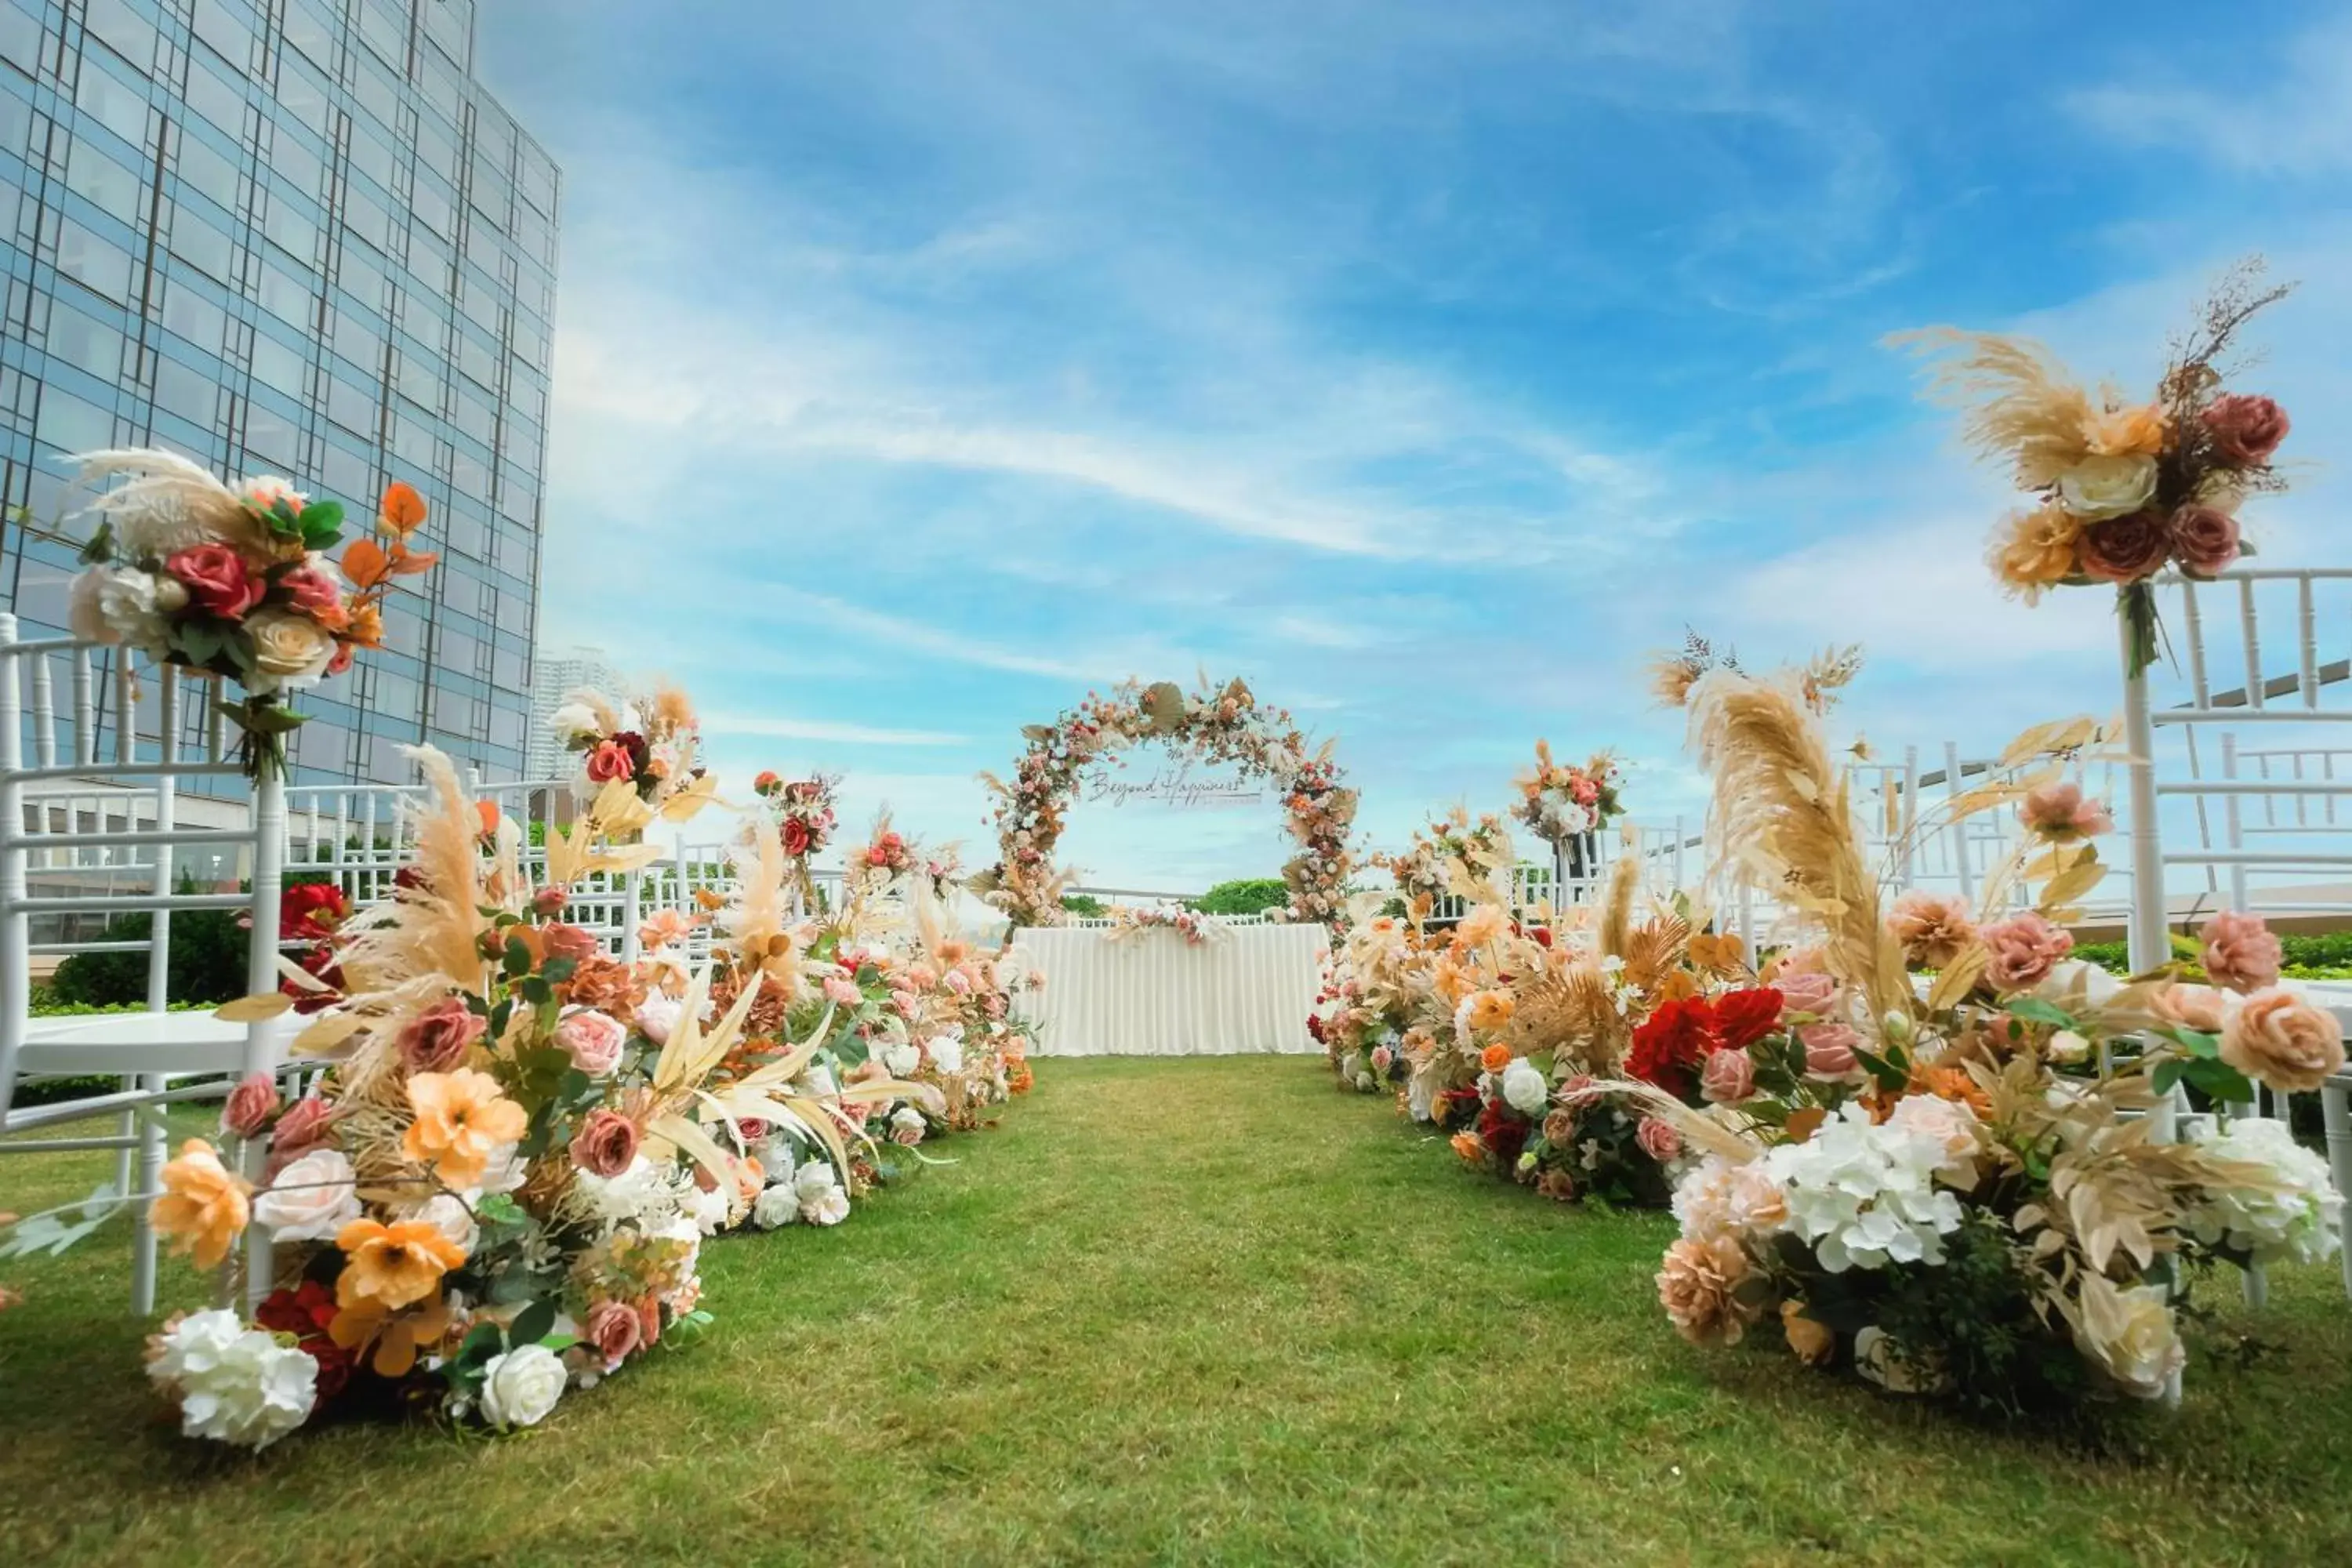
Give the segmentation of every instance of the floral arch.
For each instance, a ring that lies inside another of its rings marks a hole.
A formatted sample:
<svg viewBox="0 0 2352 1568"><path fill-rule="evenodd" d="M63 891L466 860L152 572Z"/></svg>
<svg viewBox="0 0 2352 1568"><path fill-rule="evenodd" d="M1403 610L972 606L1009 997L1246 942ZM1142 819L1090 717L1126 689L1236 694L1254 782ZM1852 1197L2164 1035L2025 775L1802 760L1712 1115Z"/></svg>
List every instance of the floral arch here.
<svg viewBox="0 0 2352 1568"><path fill-rule="evenodd" d="M1286 710L1262 705L1239 678L1217 688L1204 679L1191 696L1173 682L1127 681L1104 697L1094 693L1050 723L1026 727L1027 748L1009 781L981 775L999 798L993 819L1000 838L1000 861L970 884L1005 910L1016 926L1058 924L1065 876L1053 866L1055 850L1080 783L1096 764L1123 765L1122 752L1138 742L1155 740L1184 747L1209 762L1236 765L1247 775L1270 781L1283 793L1286 825L1297 847L1284 871L1291 920L1342 925L1345 879L1351 865L1347 843L1357 806L1357 791L1341 787L1329 741L1315 751Z"/></svg>

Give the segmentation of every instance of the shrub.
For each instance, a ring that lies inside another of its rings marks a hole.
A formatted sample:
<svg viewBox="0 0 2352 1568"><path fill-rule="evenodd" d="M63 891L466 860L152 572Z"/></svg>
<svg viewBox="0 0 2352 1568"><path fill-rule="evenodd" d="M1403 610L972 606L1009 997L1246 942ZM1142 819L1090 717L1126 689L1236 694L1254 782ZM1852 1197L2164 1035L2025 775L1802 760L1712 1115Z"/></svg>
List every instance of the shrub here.
<svg viewBox="0 0 2352 1568"><path fill-rule="evenodd" d="M2325 978L2352 968L2352 931L2313 934L2281 934L2285 973L2291 977ZM2073 954L2117 974L2128 974L2127 943L2121 942L2078 944ZM2175 931L2175 950L2180 956L2194 959L2198 948L2194 936L2184 940Z"/></svg>
<svg viewBox="0 0 2352 1568"><path fill-rule="evenodd" d="M1215 915L1234 916L1252 915L1286 907L1289 898L1287 886L1281 879L1252 879L1225 881L1213 887L1191 906L1198 911Z"/></svg>
<svg viewBox="0 0 2352 1568"><path fill-rule="evenodd" d="M1086 894L1065 894L1061 900L1061 907L1067 913L1082 918L1099 918L1107 912L1107 908L1100 900Z"/></svg>

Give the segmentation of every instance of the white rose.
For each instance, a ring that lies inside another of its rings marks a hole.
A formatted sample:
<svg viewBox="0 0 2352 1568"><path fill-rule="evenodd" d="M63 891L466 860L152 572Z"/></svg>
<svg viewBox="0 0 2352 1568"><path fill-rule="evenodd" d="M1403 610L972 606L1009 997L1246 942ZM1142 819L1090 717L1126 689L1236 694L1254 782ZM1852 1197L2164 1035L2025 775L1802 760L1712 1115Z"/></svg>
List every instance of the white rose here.
<svg viewBox="0 0 2352 1568"><path fill-rule="evenodd" d="M803 1201L802 1207L803 1217L809 1223L824 1226L835 1226L845 1220L850 1211L850 1204L846 1192L837 1185L816 1196Z"/></svg>
<svg viewBox="0 0 2352 1568"><path fill-rule="evenodd" d="M284 477L263 475L246 479L237 489L240 499L263 510L269 510L281 500L298 513L309 502L308 495L296 489L291 480Z"/></svg>
<svg viewBox="0 0 2352 1568"><path fill-rule="evenodd" d="M268 1228L275 1241L330 1241L344 1225L362 1216L354 1188L354 1170L347 1157L339 1150L320 1147L284 1166L269 1188L253 1199L252 1218Z"/></svg>
<svg viewBox="0 0 2352 1568"><path fill-rule="evenodd" d="M764 1189L753 1205L752 1222L761 1229L772 1229L793 1223L800 1216L800 1199L792 1184L782 1183Z"/></svg>
<svg viewBox="0 0 2352 1568"><path fill-rule="evenodd" d="M798 1169L793 1177L793 1186L798 1195L804 1200L810 1199L838 1184L830 1164L821 1161L813 1161Z"/></svg>
<svg viewBox="0 0 2352 1568"><path fill-rule="evenodd" d="M317 621L301 613L270 608L256 612L244 624L252 646L255 674L278 683L310 682L322 677L336 650L333 637Z"/></svg>
<svg viewBox="0 0 2352 1568"><path fill-rule="evenodd" d="M881 1053L882 1063L892 1077L903 1079L919 1069L921 1058L919 1049L908 1041L894 1041L885 1046Z"/></svg>
<svg viewBox="0 0 2352 1568"><path fill-rule="evenodd" d="M478 1239L478 1226L465 1202L453 1194L442 1193L436 1194L413 1210L409 1217L433 1225L444 1237L470 1257Z"/></svg>
<svg viewBox="0 0 2352 1568"><path fill-rule="evenodd" d="M964 1063L961 1030L957 1028L946 1032L929 1041L928 1047L933 1066L940 1074L951 1076L961 1072Z"/></svg>
<svg viewBox="0 0 2352 1568"><path fill-rule="evenodd" d="M767 1181L772 1184L791 1182L797 1164L796 1151L791 1139L782 1131L772 1131L756 1146L753 1152L766 1174Z"/></svg>
<svg viewBox="0 0 2352 1568"><path fill-rule="evenodd" d="M723 1190L704 1191L698 1184L683 1195L681 1209L695 1224L701 1235L713 1235L727 1224L731 1207L729 1194Z"/></svg>
<svg viewBox="0 0 2352 1568"><path fill-rule="evenodd" d="M2165 1289L2148 1284L2124 1289L2096 1273L2083 1277L2078 1317L2073 1328L2076 1347L2127 1394L2143 1399L2161 1398L2169 1391L2170 1378L2184 1365L2186 1355Z"/></svg>
<svg viewBox="0 0 2352 1568"><path fill-rule="evenodd" d="M889 1117L889 1125L895 1132L911 1133L919 1137L927 1130L927 1124L921 1113L910 1106L902 1106Z"/></svg>
<svg viewBox="0 0 2352 1568"><path fill-rule="evenodd" d="M2126 515L2145 506L2155 493L2158 471L2155 458L2138 454L2087 457L2060 476L2057 482L2059 500L2067 511L2089 521Z"/></svg>
<svg viewBox="0 0 2352 1568"><path fill-rule="evenodd" d="M2053 1033L2047 1045L2046 1053L2051 1060L2064 1065L2079 1064L2088 1058L2091 1049L2089 1041L2082 1035L2071 1029L2062 1029Z"/></svg>
<svg viewBox="0 0 2352 1568"><path fill-rule="evenodd" d="M558 737L568 741L577 736L601 734L601 729L592 710L584 703L571 701L560 705L548 721L548 730Z"/></svg>
<svg viewBox="0 0 2352 1568"><path fill-rule="evenodd" d="M1542 1114L1549 1100L1549 1085L1543 1073L1524 1058L1516 1058L1503 1072L1501 1086L1503 1098L1522 1115L1535 1117Z"/></svg>
<svg viewBox="0 0 2352 1568"><path fill-rule="evenodd" d="M490 1359L485 1367L479 1404L484 1419L502 1429L535 1426L551 1412L566 1388L569 1375L561 1357L544 1346L533 1343L512 1349Z"/></svg>
<svg viewBox="0 0 2352 1568"><path fill-rule="evenodd" d="M666 1046L671 1033L683 1014L683 1002L656 992L636 1008L634 1019L639 1031L656 1047Z"/></svg>

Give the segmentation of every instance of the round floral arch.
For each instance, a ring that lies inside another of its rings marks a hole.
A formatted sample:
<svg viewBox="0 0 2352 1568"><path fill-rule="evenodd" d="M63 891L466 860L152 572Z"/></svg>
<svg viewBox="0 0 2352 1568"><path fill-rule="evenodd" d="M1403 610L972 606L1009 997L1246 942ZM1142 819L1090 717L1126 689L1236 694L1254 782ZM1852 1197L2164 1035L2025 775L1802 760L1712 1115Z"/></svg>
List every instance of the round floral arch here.
<svg viewBox="0 0 2352 1568"><path fill-rule="evenodd" d="M1297 848L1285 868L1291 920L1343 924L1343 885L1351 864L1347 845L1357 805L1357 792L1341 786L1328 741L1316 751L1286 710L1262 705L1238 678L1219 688L1204 681L1189 697L1176 683L1127 681L1106 697L1094 694L1048 724L1026 727L1028 745L1009 783L983 773L982 779L1000 797L993 817L1000 839L1000 860L971 883L1005 910L1016 926L1055 924L1062 919L1060 898L1065 878L1055 869L1053 854L1086 773L1097 764L1123 765L1122 752L1137 742L1160 740L1274 784L1283 794L1286 824Z"/></svg>

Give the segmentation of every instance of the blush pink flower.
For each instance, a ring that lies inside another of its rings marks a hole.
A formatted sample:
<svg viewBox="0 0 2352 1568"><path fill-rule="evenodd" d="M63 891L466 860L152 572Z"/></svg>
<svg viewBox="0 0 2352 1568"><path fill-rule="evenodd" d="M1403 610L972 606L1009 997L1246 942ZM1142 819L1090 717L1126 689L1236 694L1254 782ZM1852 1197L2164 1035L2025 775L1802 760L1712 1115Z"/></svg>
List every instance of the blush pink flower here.
<svg viewBox="0 0 2352 1568"><path fill-rule="evenodd" d="M568 1147L575 1166L592 1174L609 1179L624 1173L635 1158L640 1143L640 1130L629 1118L611 1110L599 1109L590 1113Z"/></svg>
<svg viewBox="0 0 2352 1568"><path fill-rule="evenodd" d="M1746 1100L1753 1094L1755 1087L1754 1064L1746 1050L1717 1049L1709 1054L1701 1076L1700 1088L1702 1098L1712 1103L1736 1103Z"/></svg>
<svg viewBox="0 0 2352 1568"><path fill-rule="evenodd" d="M607 1300L590 1310L584 1328L584 1337L603 1358L609 1372L639 1350L645 1342L645 1324L637 1310L626 1302Z"/></svg>
<svg viewBox="0 0 2352 1568"><path fill-rule="evenodd" d="M2200 416L2211 437L2215 454L2231 466L2246 467L2265 464L2290 431L2291 422L2284 409L2270 397L2247 395L2226 395L2214 399Z"/></svg>
<svg viewBox="0 0 2352 1568"><path fill-rule="evenodd" d="M425 1009L402 1030L397 1046L404 1064L412 1074L448 1072L463 1065L473 1045L487 1032L487 1019L472 1012L463 998L446 997Z"/></svg>
<svg viewBox="0 0 2352 1568"><path fill-rule="evenodd" d="M312 1096L295 1100L279 1117L272 1130L270 1163L274 1167L288 1163L324 1142L335 1114L326 1102Z"/></svg>
<svg viewBox="0 0 2352 1568"><path fill-rule="evenodd" d="M1680 1156L1682 1151L1682 1139L1672 1124L1655 1116L1642 1119L1636 1129L1636 1141L1644 1152L1662 1165Z"/></svg>
<svg viewBox="0 0 2352 1568"><path fill-rule="evenodd" d="M1781 996L1783 1022L1801 1014L1820 1018L1829 1015L1838 990L1836 980L1825 973L1809 972L1791 973L1783 972L1776 979L1774 985Z"/></svg>
<svg viewBox="0 0 2352 1568"><path fill-rule="evenodd" d="M2192 503L2176 510L2171 523L2173 560L2187 573L2202 577L2215 576L2239 560L2242 548L2240 527L2235 518L2216 507Z"/></svg>
<svg viewBox="0 0 2352 1568"><path fill-rule="evenodd" d="M2273 985L2280 976L2284 960L2283 946L2260 915L2224 910L2214 914L2202 928L2201 963L2212 984L2244 994Z"/></svg>
<svg viewBox="0 0 2352 1568"><path fill-rule="evenodd" d="M2226 1012L2225 994L2212 986L2175 982L2155 994L2153 1001L2154 1010L2166 1018L2203 1033L2218 1034L2223 1026Z"/></svg>
<svg viewBox="0 0 2352 1568"><path fill-rule="evenodd" d="M609 1015L594 1010L583 1010L568 1015L558 1023L554 1043L567 1053L575 1068L592 1078L608 1076L620 1063L627 1037L627 1027Z"/></svg>
<svg viewBox="0 0 2352 1568"><path fill-rule="evenodd" d="M1797 1032L1805 1050L1807 1076L1826 1080L1842 1078L1853 1071L1858 1064L1855 1049L1862 1038L1851 1026L1841 1023L1824 1023L1804 1026Z"/></svg>
<svg viewBox="0 0 2352 1568"><path fill-rule="evenodd" d="M863 1000L861 990L854 982L839 974L826 976L823 984L824 994L829 1001L841 1007L857 1007Z"/></svg>
<svg viewBox="0 0 2352 1568"><path fill-rule="evenodd" d="M1918 967L1939 970L1951 963L1978 933L1968 902L1958 896L1913 889L1898 897L1887 916L1887 930L1904 950L1906 963Z"/></svg>
<svg viewBox="0 0 2352 1568"><path fill-rule="evenodd" d="M2103 835L2112 830L2114 824L2106 805L2095 798L2084 796L2079 784L2070 781L2060 781L2030 789L2019 805L2020 817L2027 828L2054 842L2064 843Z"/></svg>
<svg viewBox="0 0 2352 1568"><path fill-rule="evenodd" d="M280 1099L275 1080L269 1073L256 1071L241 1079L225 1100L222 1115L223 1131L240 1138L250 1139L262 1133L279 1107Z"/></svg>
<svg viewBox="0 0 2352 1568"><path fill-rule="evenodd" d="M620 742L609 740L598 743L590 752L586 763L586 774L590 781L598 784L635 778L635 759L627 747Z"/></svg>
<svg viewBox="0 0 2352 1568"><path fill-rule="evenodd" d="M604 944L596 934L578 925L563 922L553 922L541 928L541 947L548 960L570 960L575 963L604 954Z"/></svg>
<svg viewBox="0 0 2352 1568"><path fill-rule="evenodd" d="M2218 1047L2222 1060L2248 1077L2285 1093L2317 1090L2345 1067L2346 1056L2343 1028L2333 1015L2284 990L2267 990L2249 997L2228 1016Z"/></svg>
<svg viewBox="0 0 2352 1568"><path fill-rule="evenodd" d="M2074 948L2073 934L2031 910L1982 928L1980 934L1987 950L1986 977L1997 992L2007 994L2027 990L2040 984Z"/></svg>
<svg viewBox="0 0 2352 1568"><path fill-rule="evenodd" d="M341 589L328 571L316 564L306 564L288 573L279 579L279 585L296 605L327 624L348 624Z"/></svg>

